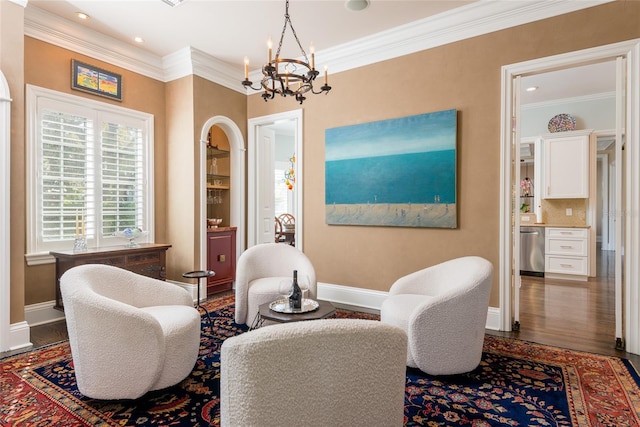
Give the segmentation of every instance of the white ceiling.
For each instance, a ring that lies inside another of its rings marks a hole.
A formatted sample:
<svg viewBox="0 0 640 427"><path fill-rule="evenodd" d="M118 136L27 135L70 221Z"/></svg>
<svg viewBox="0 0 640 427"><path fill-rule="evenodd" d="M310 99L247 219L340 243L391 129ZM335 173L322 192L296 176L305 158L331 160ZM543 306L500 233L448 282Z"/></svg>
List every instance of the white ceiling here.
<svg viewBox="0 0 640 427"><path fill-rule="evenodd" d="M101 48L121 52L123 46L140 49L161 59L189 46L238 69L230 78L237 88L236 79L241 79L242 63L246 55L250 60L252 70L258 69L266 59L266 40L271 37L276 48L284 22L285 0L186 0L183 4L172 7L160 0L28 0L26 16L35 11L40 15L63 18L50 19L53 30L58 34L73 33L77 37L77 30L109 36ZM514 2L507 0L443 0L371 0L368 9L357 12L346 9L344 0L290 0L289 13L295 30L305 51L312 43L316 51L316 67L321 70L325 64L321 61L343 46L362 46L363 51L388 50L390 45L400 51L413 41L398 40L399 35L412 34L406 30L425 26L436 29L419 42L425 47L450 41L447 37L454 33L457 38L471 37L482 31L496 31L498 26L481 25L500 14L502 28L526 22L519 14L535 9L537 20L549 16L599 4L610 0L581 1L557 0L551 3L530 0ZM522 104L614 91L614 74L609 63L593 65L579 70L566 70L523 78L523 86L534 85L540 89L532 93L523 93ZM283 56L300 57L291 32L287 29L282 52ZM83 12L91 16L88 21L80 21L75 12ZM137 35L145 40L142 45L132 41ZM476 22L470 23L469 15L476 17ZM473 31L464 32L473 25Z"/></svg>
<svg viewBox="0 0 640 427"><path fill-rule="evenodd" d="M257 69L267 58L267 38L272 37L274 44L274 53L284 24L285 0L187 0L174 8L159 0L29 0L28 7L34 6L64 18L79 22L74 13L81 11L89 15L90 19L82 22L87 27L127 43L134 44L133 37L140 36L146 41L139 46L159 56L164 56L190 45L227 63L241 65L246 55ZM289 12L291 21L303 47L307 52L311 43L320 51L453 9L465 6L475 1L448 0L444 1L422 0L371 0L370 5L367 9L357 12L346 9L344 0L290 0ZM287 30L282 54L289 52L288 57L296 57L300 54L291 33Z"/></svg>

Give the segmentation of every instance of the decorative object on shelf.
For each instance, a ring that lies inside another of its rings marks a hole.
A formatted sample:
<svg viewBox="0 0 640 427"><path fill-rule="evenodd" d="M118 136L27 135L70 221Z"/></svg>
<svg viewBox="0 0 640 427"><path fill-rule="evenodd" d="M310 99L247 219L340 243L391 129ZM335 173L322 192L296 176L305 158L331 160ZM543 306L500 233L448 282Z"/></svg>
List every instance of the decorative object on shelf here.
<svg viewBox="0 0 640 427"><path fill-rule="evenodd" d="M79 253L80 252L86 252L88 248L87 247L86 237L85 230L85 220L84 211L83 209L81 214L76 208L75 229L75 237L74 241L73 252Z"/></svg>
<svg viewBox="0 0 640 427"><path fill-rule="evenodd" d="M77 253L82 252L86 252L88 249L86 240L85 236L77 236L74 241L73 252Z"/></svg>
<svg viewBox="0 0 640 427"><path fill-rule="evenodd" d="M319 92L314 89L313 84L319 73L315 68L315 54L312 46L311 51L311 62L302 47L292 24L289 13L289 0L286 0L285 13L285 20L275 57L272 59L272 43L270 38L268 44L268 62L262 66L263 77L258 87L253 87L253 82L249 80L249 62L246 56L244 62L245 78L242 82L243 87L255 90L264 90L262 96L265 101L274 98L276 94L283 96L293 96L301 105L306 98L304 94L308 92L315 94L327 93L332 89L328 84L327 66L324 70L324 83ZM280 53L288 24L304 59L293 59L281 58Z"/></svg>
<svg viewBox="0 0 640 427"><path fill-rule="evenodd" d="M533 188L533 184L531 180L527 177L526 177L521 181L520 186L522 190L522 196L531 196L532 194Z"/></svg>
<svg viewBox="0 0 640 427"><path fill-rule="evenodd" d="M284 179L283 181L285 185L289 190L293 190L293 184L294 186L296 180L295 177L295 170L294 168L296 159L295 154L290 158L289 157L290 167L284 171Z"/></svg>
<svg viewBox="0 0 640 427"><path fill-rule="evenodd" d="M147 236L149 232L144 231L140 228L127 228L122 231L115 232L114 235L117 237L127 239L129 243L125 246L131 248L139 247L139 244L134 240L138 238Z"/></svg>
<svg viewBox="0 0 640 427"><path fill-rule="evenodd" d="M213 175L217 175L218 171L217 159L216 157L212 157L211 160L209 173Z"/></svg>
<svg viewBox="0 0 640 427"><path fill-rule="evenodd" d="M575 130L576 124L576 120L571 115L562 113L555 116L551 118L548 124L548 129L550 133L569 131Z"/></svg>
<svg viewBox="0 0 640 427"><path fill-rule="evenodd" d="M529 207L530 208L529 204L526 203L522 203L520 207L521 214L522 213L529 213L530 211Z"/></svg>
<svg viewBox="0 0 640 427"><path fill-rule="evenodd" d="M222 222L222 218L208 218L207 221L207 225L212 228L217 228L221 223Z"/></svg>

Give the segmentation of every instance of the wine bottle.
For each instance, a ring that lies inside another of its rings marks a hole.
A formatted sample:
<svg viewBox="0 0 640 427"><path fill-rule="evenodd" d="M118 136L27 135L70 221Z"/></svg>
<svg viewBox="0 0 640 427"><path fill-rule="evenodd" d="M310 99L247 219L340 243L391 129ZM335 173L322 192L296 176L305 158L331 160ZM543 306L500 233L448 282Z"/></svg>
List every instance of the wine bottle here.
<svg viewBox="0 0 640 427"><path fill-rule="evenodd" d="M297 275L297 270L293 270L293 280L290 294L289 299L290 308L294 310L300 310L302 307L302 293L301 289L298 284Z"/></svg>

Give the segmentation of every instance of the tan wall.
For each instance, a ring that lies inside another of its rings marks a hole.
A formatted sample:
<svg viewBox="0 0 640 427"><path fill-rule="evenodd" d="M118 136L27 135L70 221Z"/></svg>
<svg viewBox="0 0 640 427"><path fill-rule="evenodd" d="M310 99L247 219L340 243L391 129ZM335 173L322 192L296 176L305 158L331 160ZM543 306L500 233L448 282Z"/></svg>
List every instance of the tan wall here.
<svg viewBox="0 0 640 427"><path fill-rule="evenodd" d="M194 80L195 107L194 130L197 139L199 138L206 121L215 116L224 116L230 119L237 125L246 141L247 116L246 111L246 96L240 93L211 82L195 75ZM223 220L222 226L230 226L243 227L245 224L230 224L229 192L223 192L224 201L220 216ZM228 137L220 126L214 126L214 132L212 140L213 144L221 144L220 148L230 149ZM202 220L200 233L205 233L206 229ZM220 163L223 167L229 165L229 159ZM229 174L230 170L224 170L220 172Z"/></svg>
<svg viewBox="0 0 640 427"><path fill-rule="evenodd" d="M193 76L188 76L166 84L167 114L167 147L169 160L166 173L168 178L167 192L170 202L167 207L168 215L168 243L172 244L167 259L167 278L174 280L182 280L181 273L197 269L197 243L194 238L196 231L195 215L197 211L195 198L197 193L195 150L193 127L194 106L193 101Z"/></svg>
<svg viewBox="0 0 640 427"><path fill-rule="evenodd" d="M155 230L157 242L167 242L167 180L165 172L167 165L167 154L165 132L165 83L132 72L26 36L20 38L24 40L24 83L30 84L90 99L149 113L154 115L155 148L154 153L156 182L154 195L155 199L156 225ZM26 231L25 226L25 217L26 207L24 199L25 185L24 179L14 179L12 187L12 209L19 207L15 218L12 211L12 234L19 237L19 244L12 243L12 252L19 251L20 263L16 270L24 272L24 305L55 300L55 264L27 267L24 260ZM79 60L122 75L122 102L77 91L71 89L71 59ZM21 171L12 173L12 177L24 177L24 135L19 149L23 152L19 162L12 155L12 164ZM18 128L23 133L24 126L20 124ZM12 308L12 316L17 311L24 312ZM12 128L17 129L14 121ZM20 93L25 90L22 86Z"/></svg>
<svg viewBox="0 0 640 427"><path fill-rule="evenodd" d="M405 274L450 258L473 254L487 257L498 268L499 254L500 118L501 66L528 60L636 38L640 37L640 2L621 1L454 43L328 77L333 92L326 96L310 96L304 104L304 249L317 269L318 281L386 291L394 280ZM458 109L458 226L456 230L380 227L330 226L324 223L324 131L329 128L443 110ZM252 118L300 108L291 98L264 102L258 94L248 99L248 117ZM498 276L495 271L491 306L499 306Z"/></svg>
<svg viewBox="0 0 640 427"><path fill-rule="evenodd" d="M23 214L25 209L25 193L24 189L25 173L24 163L25 157L24 142L25 138L24 123L24 66L23 55L24 11L23 7L7 1L1 0L0 5L0 67L7 80L12 100L11 107L11 148L10 219L10 245L11 249L10 262L10 323L16 323L24 320L24 312L23 308L25 299L24 286L24 253L25 243L24 236L25 218Z"/></svg>

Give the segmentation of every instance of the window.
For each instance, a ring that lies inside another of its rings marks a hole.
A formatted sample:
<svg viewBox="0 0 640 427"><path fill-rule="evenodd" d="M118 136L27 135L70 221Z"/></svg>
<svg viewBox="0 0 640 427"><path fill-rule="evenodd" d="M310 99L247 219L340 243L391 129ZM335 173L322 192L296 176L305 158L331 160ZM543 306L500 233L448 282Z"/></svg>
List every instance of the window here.
<svg viewBox="0 0 640 427"><path fill-rule="evenodd" d="M153 116L132 110L28 85L27 89L28 135L28 167L27 180L28 202L28 260L31 265L50 261L49 250L72 250L76 235L85 234L89 248L125 244L113 234L127 228L139 228L150 232L146 239L153 241L153 166L152 145Z"/></svg>

